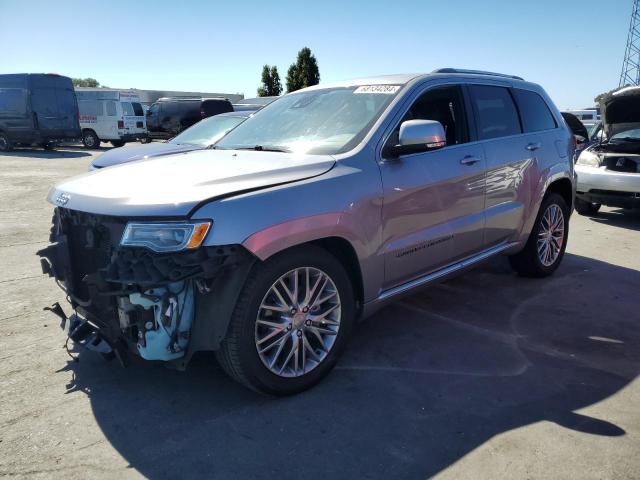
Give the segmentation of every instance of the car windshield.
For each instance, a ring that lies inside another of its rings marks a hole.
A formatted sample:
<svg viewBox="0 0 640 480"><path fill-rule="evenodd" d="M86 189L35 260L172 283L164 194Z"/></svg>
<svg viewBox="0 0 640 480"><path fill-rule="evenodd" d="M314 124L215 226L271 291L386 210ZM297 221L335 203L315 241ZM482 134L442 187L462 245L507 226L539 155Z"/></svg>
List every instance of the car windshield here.
<svg viewBox="0 0 640 480"><path fill-rule="evenodd" d="M251 149L267 151L271 150L300 153L317 154L336 154L348 151L359 143L400 89L398 85L364 85L341 88L330 88L299 92L284 96L269 105L241 125L216 144L215 148L226 149Z"/></svg>
<svg viewBox="0 0 640 480"><path fill-rule="evenodd" d="M245 120L245 117L237 116L214 116L202 120L184 131L169 141L169 143L176 144L183 144L196 145L205 147L213 144L225 135L229 131Z"/></svg>
<svg viewBox="0 0 640 480"><path fill-rule="evenodd" d="M616 134L612 136L611 140L626 141L640 141L640 128L636 128L634 129L626 130L622 132Z"/></svg>

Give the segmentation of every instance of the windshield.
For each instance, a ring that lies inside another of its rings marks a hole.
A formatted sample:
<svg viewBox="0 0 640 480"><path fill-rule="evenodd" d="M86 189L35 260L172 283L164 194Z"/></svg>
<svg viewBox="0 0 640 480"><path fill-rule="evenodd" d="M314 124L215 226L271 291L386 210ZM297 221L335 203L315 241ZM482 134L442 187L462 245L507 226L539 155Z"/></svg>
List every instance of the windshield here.
<svg viewBox="0 0 640 480"><path fill-rule="evenodd" d="M321 89L287 95L273 102L237 128L216 144L215 148L226 149L244 149L269 150L315 154L336 154L345 152L351 149L361 141L401 87L393 85L376 85Z"/></svg>
<svg viewBox="0 0 640 480"><path fill-rule="evenodd" d="M207 146L211 145L221 138L229 131L245 120L245 117L235 116L214 116L202 120L184 131L169 141L169 143L178 144L188 144L202 146Z"/></svg>
<svg viewBox="0 0 640 480"><path fill-rule="evenodd" d="M612 136L611 140L635 141L640 141L640 128L634 128L636 129L631 129L623 131Z"/></svg>

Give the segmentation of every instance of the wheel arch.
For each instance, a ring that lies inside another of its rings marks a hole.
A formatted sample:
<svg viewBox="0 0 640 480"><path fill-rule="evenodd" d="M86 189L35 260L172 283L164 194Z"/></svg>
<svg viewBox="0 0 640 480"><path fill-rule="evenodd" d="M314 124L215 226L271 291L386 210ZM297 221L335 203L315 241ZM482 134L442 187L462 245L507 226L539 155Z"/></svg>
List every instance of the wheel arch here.
<svg viewBox="0 0 640 480"><path fill-rule="evenodd" d="M354 291L356 302L356 310L360 315L364 301L364 285L361 267L357 254L353 246L347 239L337 236L332 236L311 241L306 244L319 246L338 259L345 269L351 281Z"/></svg>
<svg viewBox="0 0 640 480"><path fill-rule="evenodd" d="M546 195L550 193L556 193L562 196L570 210L570 212L574 205L574 201L573 184L569 178L564 177L553 181L547 188L545 194Z"/></svg>

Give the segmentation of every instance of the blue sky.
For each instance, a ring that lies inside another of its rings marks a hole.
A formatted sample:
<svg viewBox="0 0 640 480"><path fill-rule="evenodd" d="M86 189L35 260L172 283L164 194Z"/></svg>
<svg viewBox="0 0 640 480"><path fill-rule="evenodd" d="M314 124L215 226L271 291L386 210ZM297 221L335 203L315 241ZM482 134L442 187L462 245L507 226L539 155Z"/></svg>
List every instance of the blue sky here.
<svg viewBox="0 0 640 480"><path fill-rule="evenodd" d="M427 72L439 67L473 68L516 74L543 85L560 108L590 106L594 95L618 86L631 10L632 0L537 0L532 2L491 0L351 1L202 1L58 1L0 0L0 43L2 50L0 73L27 72L54 72L74 77L93 77L110 87L239 93L255 97L263 63L276 64L283 80L300 47L309 46L318 59L322 82L386 73Z"/></svg>

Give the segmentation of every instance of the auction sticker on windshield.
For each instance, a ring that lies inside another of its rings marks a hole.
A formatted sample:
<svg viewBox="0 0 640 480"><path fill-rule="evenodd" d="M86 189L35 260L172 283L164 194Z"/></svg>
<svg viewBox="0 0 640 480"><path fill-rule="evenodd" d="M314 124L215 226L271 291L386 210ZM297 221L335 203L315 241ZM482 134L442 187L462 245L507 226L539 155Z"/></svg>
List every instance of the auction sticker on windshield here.
<svg viewBox="0 0 640 480"><path fill-rule="evenodd" d="M368 94L372 93L377 94L395 94L401 87L397 85L363 85L365 86L360 86L353 92L356 94L363 94L367 93Z"/></svg>

